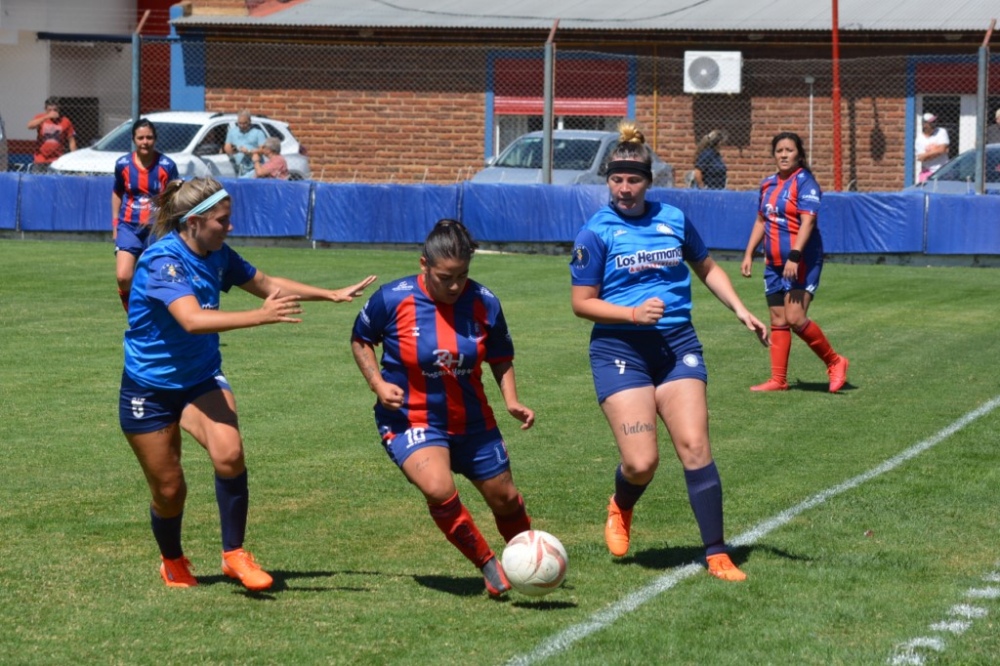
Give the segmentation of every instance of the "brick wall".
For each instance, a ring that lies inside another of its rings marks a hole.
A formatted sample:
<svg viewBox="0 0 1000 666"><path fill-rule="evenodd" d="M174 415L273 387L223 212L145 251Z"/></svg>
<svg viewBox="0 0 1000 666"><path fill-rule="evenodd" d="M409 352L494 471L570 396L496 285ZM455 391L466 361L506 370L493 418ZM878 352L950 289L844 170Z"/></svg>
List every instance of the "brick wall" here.
<svg viewBox="0 0 1000 666"><path fill-rule="evenodd" d="M287 121L308 152L315 178L327 181L454 183L482 168L487 107L487 67L489 48L267 44L208 42L205 108L228 113L242 108ZM812 149L809 159L822 188L834 188L832 119L829 60L746 60L741 94L684 94L681 59L639 57L637 67L636 119L657 152L674 166L678 186L685 171L693 167L697 139L712 129L725 129L730 140L720 149L729 169L729 189L755 189L761 178L775 170L769 142L778 131L796 131ZM896 57L847 62L842 69L841 133L843 188L864 191L900 190L904 183L905 144L905 59ZM812 100L812 137L809 131L809 92L805 76L815 76Z"/></svg>

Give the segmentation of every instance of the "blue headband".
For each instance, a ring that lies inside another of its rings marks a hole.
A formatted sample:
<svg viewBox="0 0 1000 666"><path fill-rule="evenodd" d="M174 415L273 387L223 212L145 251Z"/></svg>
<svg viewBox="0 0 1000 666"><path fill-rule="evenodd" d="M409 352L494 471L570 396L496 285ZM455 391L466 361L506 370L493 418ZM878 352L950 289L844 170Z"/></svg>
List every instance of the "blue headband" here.
<svg viewBox="0 0 1000 666"><path fill-rule="evenodd" d="M181 217L181 222L186 222L191 216L200 214L209 210L223 199L229 197L228 193L225 189L221 189L198 204Z"/></svg>

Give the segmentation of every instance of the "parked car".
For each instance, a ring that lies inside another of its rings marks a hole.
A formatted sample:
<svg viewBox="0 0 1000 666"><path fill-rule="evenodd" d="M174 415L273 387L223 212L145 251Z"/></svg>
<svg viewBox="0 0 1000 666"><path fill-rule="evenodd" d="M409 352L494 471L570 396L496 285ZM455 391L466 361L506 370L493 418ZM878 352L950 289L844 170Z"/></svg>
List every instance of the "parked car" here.
<svg viewBox="0 0 1000 666"><path fill-rule="evenodd" d="M0 171L8 171L8 144L2 117L0 115Z"/></svg>
<svg viewBox="0 0 1000 666"><path fill-rule="evenodd" d="M553 130L552 135L552 184L606 184L604 168L610 153L618 143L619 132L580 130ZM487 166L472 177L471 181L477 183L542 183L542 154L543 132L539 131L522 135L516 139L494 159L487 161ZM653 187L672 187L674 183L673 167L654 154L653 170Z"/></svg>
<svg viewBox="0 0 1000 666"><path fill-rule="evenodd" d="M962 153L943 165L924 182L907 188L911 190L919 189L928 192L965 194L975 192L976 150L972 149ZM1000 194L1000 143L987 144L984 175L986 194Z"/></svg>
<svg viewBox="0 0 1000 666"><path fill-rule="evenodd" d="M236 115L205 112L169 111L149 113L142 115L155 125L157 135L156 148L176 161L181 177L237 177L234 161L222 151L228 127L236 121ZM66 174L113 174L117 158L134 150L131 138L131 119L114 129L90 147L64 154L52 164L51 171ZM287 123L261 116L254 116L251 121L268 135L281 139L281 153L287 161L291 180L310 179L311 173L305 151L291 132Z"/></svg>

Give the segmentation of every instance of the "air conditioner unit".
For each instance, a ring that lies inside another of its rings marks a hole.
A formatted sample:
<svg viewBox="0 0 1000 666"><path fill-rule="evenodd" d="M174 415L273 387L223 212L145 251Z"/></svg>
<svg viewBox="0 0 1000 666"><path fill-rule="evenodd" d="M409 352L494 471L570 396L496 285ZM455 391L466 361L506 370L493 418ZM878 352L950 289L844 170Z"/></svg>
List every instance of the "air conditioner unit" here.
<svg viewBox="0 0 1000 666"><path fill-rule="evenodd" d="M685 93L724 93L735 94L741 92L742 54L737 51L686 51L684 58L684 84L683 89Z"/></svg>

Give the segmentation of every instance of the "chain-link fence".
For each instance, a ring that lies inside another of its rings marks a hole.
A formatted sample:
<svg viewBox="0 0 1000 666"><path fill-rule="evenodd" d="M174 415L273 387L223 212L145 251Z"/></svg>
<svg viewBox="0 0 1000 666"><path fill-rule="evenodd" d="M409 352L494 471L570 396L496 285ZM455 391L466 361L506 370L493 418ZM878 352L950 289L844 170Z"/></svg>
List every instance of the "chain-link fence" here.
<svg viewBox="0 0 1000 666"><path fill-rule="evenodd" d="M222 39L211 37L172 44L163 38L143 38L141 60L141 112L201 105L207 111L233 113L243 108L287 123L309 160L313 179L330 182L454 183L472 177L520 135L543 129L545 49L474 46L359 46ZM780 130L800 133L816 176L826 189L834 188L835 130L833 64L830 60L780 60L733 57L733 52L708 52L697 66L692 59L556 49L552 124L556 130L614 130L622 118L634 118L654 151L673 167L673 185L686 187L709 134L723 139L715 145L728 189L751 190L774 168L769 141ZM962 56L896 56L847 59L840 62L840 134L842 189L862 191L895 191L914 181L921 167L915 145L922 130L921 115L929 112L949 137L948 157L976 147L977 117L994 126L1000 102L1000 64L995 57L985 110L977 94L977 55ZM52 43L52 92L62 98L64 113L74 121L80 145L86 146L130 117L133 68L130 42Z"/></svg>

